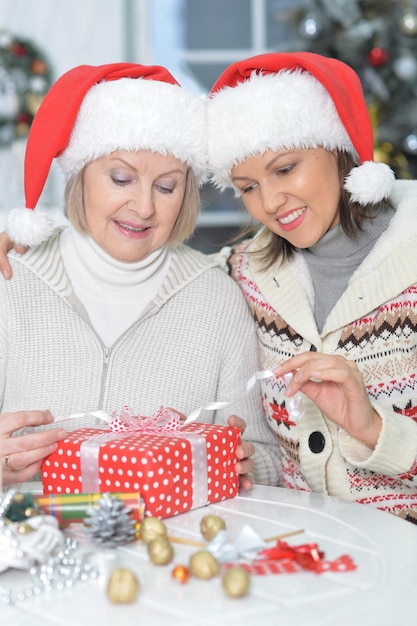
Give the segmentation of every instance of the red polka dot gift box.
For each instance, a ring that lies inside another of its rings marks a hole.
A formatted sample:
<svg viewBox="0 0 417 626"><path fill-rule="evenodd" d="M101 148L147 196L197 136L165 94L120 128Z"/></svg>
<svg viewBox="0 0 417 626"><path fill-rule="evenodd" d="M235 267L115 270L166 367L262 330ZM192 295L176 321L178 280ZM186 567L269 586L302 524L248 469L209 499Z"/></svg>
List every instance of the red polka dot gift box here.
<svg viewBox="0 0 417 626"><path fill-rule="evenodd" d="M234 497L238 493L239 479L235 469L236 458L235 451L240 441L240 429L226 426L190 423L174 431L137 432L133 431L117 432L108 429L84 428L69 432L66 438L60 442L56 451L44 459L42 466L42 481L44 494L116 492L139 492L144 502L147 514L164 518L212 503Z"/></svg>

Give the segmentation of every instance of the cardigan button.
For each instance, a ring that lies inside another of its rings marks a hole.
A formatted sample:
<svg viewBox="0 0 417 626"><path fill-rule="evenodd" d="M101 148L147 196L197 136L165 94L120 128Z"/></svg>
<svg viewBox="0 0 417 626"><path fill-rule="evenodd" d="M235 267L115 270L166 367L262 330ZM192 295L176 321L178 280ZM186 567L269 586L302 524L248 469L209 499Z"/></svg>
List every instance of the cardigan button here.
<svg viewBox="0 0 417 626"><path fill-rule="evenodd" d="M312 452L317 454L322 452L325 446L325 439L323 435L320 431L315 431L309 436L308 443L309 447Z"/></svg>

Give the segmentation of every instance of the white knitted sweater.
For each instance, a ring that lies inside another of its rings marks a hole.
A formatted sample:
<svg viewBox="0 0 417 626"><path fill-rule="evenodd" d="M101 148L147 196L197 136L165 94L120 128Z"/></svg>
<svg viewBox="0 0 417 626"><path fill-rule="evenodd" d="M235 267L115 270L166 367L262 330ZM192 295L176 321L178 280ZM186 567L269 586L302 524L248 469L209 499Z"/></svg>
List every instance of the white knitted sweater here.
<svg viewBox="0 0 417 626"><path fill-rule="evenodd" d="M309 399L302 397L304 416L295 422L291 419L285 396L285 382L281 379L267 379L262 384L264 406L282 452L282 484L287 487L320 492L368 504L417 520L417 181L397 181L392 197L396 210L388 228L352 276L346 289L328 316L321 333L317 329L313 313L314 295L307 265L300 254L289 263L263 270L250 251L262 246L262 231L254 240L245 242L235 249L222 251L221 261L241 287L254 316L257 328L262 368L273 368L290 357L312 349L321 352L341 355L356 362L363 376L371 402L382 418L383 426L376 448L372 451L327 419Z"/></svg>
<svg viewBox="0 0 417 626"><path fill-rule="evenodd" d="M107 349L91 326L73 293L59 252L59 230L48 241L22 255L10 253L14 279L7 281L0 279L0 403L2 413L24 409L49 409L57 416L102 409L108 412L120 410L127 404L135 414L150 415L163 405L173 407L186 414L209 402L239 400L221 411L202 413L199 421L225 423L229 414L234 413L244 418L248 424L244 438L256 444L254 478L259 483L278 484L278 451L273 434L265 419L261 405L259 388L245 395L247 382L259 368L256 334L248 308L239 289L222 270L200 253L183 246L173 249L170 269L150 309ZM64 423L74 428L92 424L82 419Z"/></svg>

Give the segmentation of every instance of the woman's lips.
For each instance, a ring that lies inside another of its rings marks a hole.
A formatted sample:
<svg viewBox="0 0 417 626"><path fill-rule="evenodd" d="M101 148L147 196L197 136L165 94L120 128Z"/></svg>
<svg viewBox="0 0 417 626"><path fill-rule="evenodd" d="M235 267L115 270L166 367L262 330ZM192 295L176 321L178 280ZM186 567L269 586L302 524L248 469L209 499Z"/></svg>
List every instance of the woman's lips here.
<svg viewBox="0 0 417 626"><path fill-rule="evenodd" d="M288 212L284 215L276 218L280 225L284 231L289 231L294 229L298 227L302 222L306 213L306 207L302 207Z"/></svg>
<svg viewBox="0 0 417 626"><path fill-rule="evenodd" d="M144 237L148 233L151 228L150 226L136 225L130 223L113 220L114 223L117 229L127 236L135 238L140 238Z"/></svg>

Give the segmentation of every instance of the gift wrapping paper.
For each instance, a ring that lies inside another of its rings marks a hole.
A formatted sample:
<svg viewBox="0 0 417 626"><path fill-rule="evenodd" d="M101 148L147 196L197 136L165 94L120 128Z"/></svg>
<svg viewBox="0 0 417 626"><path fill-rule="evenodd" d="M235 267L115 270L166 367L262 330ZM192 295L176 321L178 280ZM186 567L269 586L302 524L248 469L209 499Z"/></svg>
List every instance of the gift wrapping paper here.
<svg viewBox="0 0 417 626"><path fill-rule="evenodd" d="M150 515L165 518L211 503L234 497L238 493L239 478L235 470L236 457L235 450L240 441L240 429L226 426L191 423L174 432L133 432L119 433L93 428L84 428L69 432L66 438L59 443L56 451L44 459L42 466L43 494L93 493L115 492L126 493L138 492L144 502L146 515Z"/></svg>

